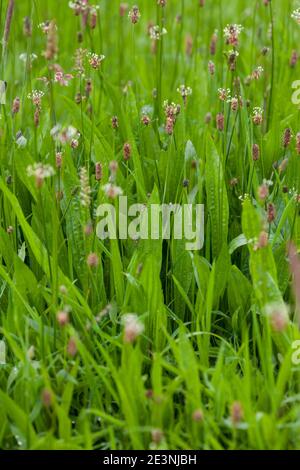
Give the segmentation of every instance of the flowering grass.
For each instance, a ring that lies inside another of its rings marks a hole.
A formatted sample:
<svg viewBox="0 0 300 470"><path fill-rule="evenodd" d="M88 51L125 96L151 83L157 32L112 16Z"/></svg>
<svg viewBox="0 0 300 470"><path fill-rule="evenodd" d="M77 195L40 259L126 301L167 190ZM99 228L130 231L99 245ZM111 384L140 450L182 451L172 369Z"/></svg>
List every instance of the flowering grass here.
<svg viewBox="0 0 300 470"><path fill-rule="evenodd" d="M300 176L299 63L300 11L292 0L234 0L227 2L208 0L139 0L137 7L133 2L108 1L0 0L0 33L2 40L0 79L6 82L6 104L1 104L0 145L0 449L221 449L300 449L300 263L297 252L300 246ZM185 240L101 240L96 236L97 208L102 202L117 205L121 193L133 204L205 204L205 243L200 251L186 251Z"/></svg>

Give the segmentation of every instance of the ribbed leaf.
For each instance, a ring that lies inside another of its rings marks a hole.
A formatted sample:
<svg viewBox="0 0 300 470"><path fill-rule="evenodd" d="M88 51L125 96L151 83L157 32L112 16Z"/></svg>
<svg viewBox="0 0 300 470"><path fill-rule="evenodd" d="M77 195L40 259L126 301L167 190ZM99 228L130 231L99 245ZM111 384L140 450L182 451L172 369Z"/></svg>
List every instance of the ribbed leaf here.
<svg viewBox="0 0 300 470"><path fill-rule="evenodd" d="M254 208L249 199L246 199L243 204L242 222L244 235L247 239L250 252L250 271L252 278L255 294L257 299L262 307L271 302L282 301L281 294L278 288L277 279L277 272L272 250L270 245L259 249L255 249L255 243L257 240L262 229L262 223L258 209Z"/></svg>
<svg viewBox="0 0 300 470"><path fill-rule="evenodd" d="M210 219L212 246L212 252L213 258L217 257L222 247L223 243L227 243L229 214L228 201L222 165L222 163L211 137L208 137L206 144L206 164L205 168L207 201L207 208Z"/></svg>

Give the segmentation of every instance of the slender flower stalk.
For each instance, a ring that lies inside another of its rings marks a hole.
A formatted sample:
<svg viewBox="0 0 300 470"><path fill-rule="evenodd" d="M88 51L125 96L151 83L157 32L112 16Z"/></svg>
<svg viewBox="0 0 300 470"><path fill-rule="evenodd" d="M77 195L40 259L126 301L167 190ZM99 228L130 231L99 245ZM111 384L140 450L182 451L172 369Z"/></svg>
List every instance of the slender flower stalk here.
<svg viewBox="0 0 300 470"><path fill-rule="evenodd" d="M85 167L80 168L80 201L81 205L85 207L89 207L91 203L91 188L90 188L88 176L87 171Z"/></svg>
<svg viewBox="0 0 300 470"><path fill-rule="evenodd" d="M275 72L275 51L274 30L274 23L273 10L272 1L270 1L269 4L270 19L271 25L271 42L272 46L271 69L271 75L270 92L269 96L268 113L266 125L266 129L268 130L270 126L271 122L272 111L273 101L274 78Z"/></svg>
<svg viewBox="0 0 300 470"><path fill-rule="evenodd" d="M44 55L47 61L49 61L55 58L57 54L58 50L57 39L57 29L56 24L54 20L51 20L49 24L47 35L47 45L46 50L44 53Z"/></svg>
<svg viewBox="0 0 300 470"><path fill-rule="evenodd" d="M185 4L184 0L181 0L181 5L180 22L179 31L177 35L177 47L176 52L174 69L172 82L171 88L173 89L174 86L176 82L177 77L178 65L180 53L181 48L182 38L184 27L185 6ZM159 11L158 14L159 16Z"/></svg>
<svg viewBox="0 0 300 470"><path fill-rule="evenodd" d="M161 118L161 109L162 87L162 77L163 55L163 47L164 41L163 34L167 33L163 26L163 11L158 4L157 7L157 25L156 27L160 33L162 31L162 35L159 36L160 42L159 40L157 44L156 59L156 99L155 104L156 114L159 119Z"/></svg>
<svg viewBox="0 0 300 470"><path fill-rule="evenodd" d="M11 26L12 19L15 5L15 0L9 0L9 2L7 10L5 24L4 28L3 43L3 56L4 58L5 54L7 47L9 37Z"/></svg>

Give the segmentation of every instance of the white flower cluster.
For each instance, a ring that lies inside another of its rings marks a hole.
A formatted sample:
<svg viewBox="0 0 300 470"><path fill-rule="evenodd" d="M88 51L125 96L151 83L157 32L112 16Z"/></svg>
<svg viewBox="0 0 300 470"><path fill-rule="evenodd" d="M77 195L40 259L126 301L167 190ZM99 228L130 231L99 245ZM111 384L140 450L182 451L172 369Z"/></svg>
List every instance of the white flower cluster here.
<svg viewBox="0 0 300 470"><path fill-rule="evenodd" d="M292 12L291 17L293 19L299 24L300 24L300 8L298 8Z"/></svg>
<svg viewBox="0 0 300 470"><path fill-rule="evenodd" d="M259 116L263 115L263 111L261 107L254 107L253 110L253 115L254 117L259 115Z"/></svg>
<svg viewBox="0 0 300 470"><path fill-rule="evenodd" d="M236 24L232 24L226 26L223 31L224 32L224 36L228 44L230 44L237 47L240 34L244 28L243 27L242 25Z"/></svg>
<svg viewBox="0 0 300 470"><path fill-rule="evenodd" d="M251 78L254 80L258 80L261 76L263 74L264 70L262 66L258 66L252 73Z"/></svg>
<svg viewBox="0 0 300 470"><path fill-rule="evenodd" d="M28 59L30 63L37 59L37 55L34 53L29 54L29 56L26 52L19 54L19 58L22 62L26 63Z"/></svg>
<svg viewBox="0 0 300 470"><path fill-rule="evenodd" d="M164 28L160 28L160 26L158 25L154 26L152 26L149 31L150 37L153 40L160 40L163 35L167 34L167 30Z"/></svg>
<svg viewBox="0 0 300 470"><path fill-rule="evenodd" d="M35 164L27 166L27 175L29 176L33 176L37 178L42 180L49 177L54 176L55 172L52 166L48 164L44 164L40 162Z"/></svg>
<svg viewBox="0 0 300 470"><path fill-rule="evenodd" d="M27 98L31 100L34 105L39 108L41 107L41 100L44 95L44 92L40 90L33 90L32 92L27 95Z"/></svg>
<svg viewBox="0 0 300 470"><path fill-rule="evenodd" d="M124 342L129 343L133 343L137 337L141 335L142 334L144 330L144 326L137 315L135 314L127 314L122 317L122 322L124 326Z"/></svg>
<svg viewBox="0 0 300 470"><path fill-rule="evenodd" d="M103 55L99 55L95 53L89 52L87 55L89 59L89 64L95 69L100 68L98 67L102 64L101 63L105 58L105 56Z"/></svg>
<svg viewBox="0 0 300 470"><path fill-rule="evenodd" d="M239 56L239 52L236 50L232 49L228 51L227 55L230 57L234 56L237 57Z"/></svg>
<svg viewBox="0 0 300 470"><path fill-rule="evenodd" d="M179 85L181 86L177 88L177 92L180 93L183 98L187 98L185 97L192 95L192 89L189 87L184 86L186 85Z"/></svg>
<svg viewBox="0 0 300 470"><path fill-rule="evenodd" d="M230 25L228 24L224 29L224 36L227 38L231 37L232 33L233 34L239 35L243 30L244 29L242 25L238 24L234 24Z"/></svg>
<svg viewBox="0 0 300 470"><path fill-rule="evenodd" d="M111 183L108 183L102 187L103 190L108 198L112 199L116 199L119 196L123 194L123 190L118 186L115 185Z"/></svg>
<svg viewBox="0 0 300 470"><path fill-rule="evenodd" d="M218 96L221 101L226 101L231 98L231 93L229 88L225 89L226 88L219 88L218 91Z"/></svg>

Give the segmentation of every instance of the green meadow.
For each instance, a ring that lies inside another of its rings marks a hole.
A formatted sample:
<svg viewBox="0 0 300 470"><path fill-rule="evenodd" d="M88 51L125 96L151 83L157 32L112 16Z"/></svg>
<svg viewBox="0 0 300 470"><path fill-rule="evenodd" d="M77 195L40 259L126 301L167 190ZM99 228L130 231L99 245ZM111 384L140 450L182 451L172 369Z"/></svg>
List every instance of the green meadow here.
<svg viewBox="0 0 300 470"><path fill-rule="evenodd" d="M300 190L300 69L299 65L300 5L291 0L141 0L122 2L115 0L0 0L0 351L0 449L53 450L197 450L300 449ZM187 250L185 238L174 237L174 217L170 216L170 237L99 237L99 205L110 204L117 212L122 194L130 204L140 204L147 210L154 204L204 205L203 247Z"/></svg>

